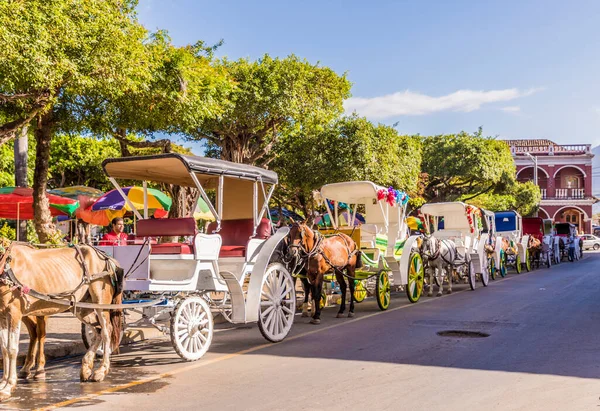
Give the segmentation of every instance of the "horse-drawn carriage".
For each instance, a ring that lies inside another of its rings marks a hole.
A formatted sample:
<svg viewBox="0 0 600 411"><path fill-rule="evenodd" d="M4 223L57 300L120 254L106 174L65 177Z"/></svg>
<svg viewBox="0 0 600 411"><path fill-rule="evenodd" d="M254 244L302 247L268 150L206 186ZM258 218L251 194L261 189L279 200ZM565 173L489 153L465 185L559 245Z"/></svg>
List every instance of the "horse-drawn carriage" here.
<svg viewBox="0 0 600 411"><path fill-rule="evenodd" d="M99 247L120 262L126 273L125 289L132 307L142 307L144 316L159 329L169 333L176 352L184 359L190 361L200 359L209 348L213 334L213 312L221 312L232 323L241 324L257 322L261 333L267 340L275 342L284 340L293 325L296 304L294 281L286 266L279 259L278 248L290 230L286 227L273 232L268 212L268 202L278 181L277 173L260 168L208 158L175 154L165 154L152 156L109 159L103 162L103 167L110 180L126 201L130 201L122 190L116 179L143 181L145 191L148 182L170 184L196 188L208 206L215 219L205 234L198 232L192 209L188 210L189 218L148 219L147 194L143 216L132 206L137 218L135 244L116 247ZM208 190L214 190L215 204L211 201Z"/></svg>
<svg viewBox="0 0 600 411"><path fill-rule="evenodd" d="M529 240L529 235L522 236L523 228L522 217L515 211L510 210L508 211L495 212L495 222L498 236L502 237L505 264L507 268L511 267L515 269L517 273L521 273L523 268L530 272L531 266L527 245Z"/></svg>
<svg viewBox="0 0 600 411"><path fill-rule="evenodd" d="M502 277L505 277L507 271L504 257L504 251L502 247L502 237L497 236L497 232L495 219L495 215L493 212L480 208L480 210L482 221L482 234L487 234L484 245L485 255L487 259L487 266L490 277L495 280L497 273Z"/></svg>
<svg viewBox="0 0 600 411"><path fill-rule="evenodd" d="M531 237L528 243L529 258L532 264L539 268L540 264L550 268L554 260L554 252L553 237L546 234L549 229L551 233L551 228L547 227L548 223L539 217L527 217L523 219L523 232Z"/></svg>
<svg viewBox="0 0 600 411"><path fill-rule="evenodd" d="M560 243L560 252L561 260L578 261L582 255L582 244L580 244L580 239L577 234L577 229L575 225L571 223L556 223L555 226L556 235ZM569 255L569 249L572 242L576 242L572 256Z"/></svg>
<svg viewBox="0 0 600 411"><path fill-rule="evenodd" d="M423 287L423 267L421 257L417 251L414 239L408 240L408 231L405 219L406 207L409 199L408 195L400 191L379 186L369 181L353 181L324 185L320 191L320 195L327 205L327 212L333 227L329 229L319 229L320 233L326 236L338 233L344 233L351 237L360 248L363 266L355 271L356 287L354 297L357 302L363 301L367 294L375 295L379 308L384 311L390 306L391 288L396 282L404 286L409 300L414 303L419 300ZM348 206L346 225L340 225L339 204L343 203ZM364 224L357 223L357 211L360 206Z"/></svg>
<svg viewBox="0 0 600 411"><path fill-rule="evenodd" d="M489 233L484 232L481 211L476 207L459 202L425 204L420 209L425 218L426 224L432 233L423 240L422 253L429 272L437 276L437 283L443 287L444 272L449 281L450 293L452 289L452 278L454 271L461 279L468 278L471 289L475 290L477 274L481 277L483 285L487 287L489 280L488 261L485 247L488 242ZM441 288L438 294L442 293Z"/></svg>

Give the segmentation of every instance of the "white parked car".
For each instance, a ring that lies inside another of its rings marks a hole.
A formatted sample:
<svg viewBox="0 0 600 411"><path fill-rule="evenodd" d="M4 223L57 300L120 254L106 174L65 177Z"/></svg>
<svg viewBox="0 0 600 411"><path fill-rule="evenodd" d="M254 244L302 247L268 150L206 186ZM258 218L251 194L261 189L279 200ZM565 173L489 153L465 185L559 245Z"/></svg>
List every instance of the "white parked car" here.
<svg viewBox="0 0 600 411"><path fill-rule="evenodd" d="M586 249L592 249L596 250L600 249L600 238L590 234L587 234L580 236L583 240L583 248Z"/></svg>

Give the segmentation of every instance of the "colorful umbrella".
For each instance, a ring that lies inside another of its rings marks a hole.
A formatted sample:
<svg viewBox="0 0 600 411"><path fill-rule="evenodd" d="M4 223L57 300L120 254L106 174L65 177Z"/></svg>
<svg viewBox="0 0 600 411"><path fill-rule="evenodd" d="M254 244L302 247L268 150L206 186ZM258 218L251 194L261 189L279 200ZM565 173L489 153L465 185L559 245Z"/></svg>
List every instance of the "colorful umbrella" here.
<svg viewBox="0 0 600 411"><path fill-rule="evenodd" d="M422 219L420 219L416 217L410 216L406 218L407 227L408 226L411 230L416 231L424 231L424 226L421 220Z"/></svg>
<svg viewBox="0 0 600 411"><path fill-rule="evenodd" d="M0 188L0 218L16 220L31 220L34 218L33 205L33 192L32 188L12 187ZM71 216L79 206L78 201L47 193L46 195L50 204L50 212L52 216L65 215Z"/></svg>
<svg viewBox="0 0 600 411"><path fill-rule="evenodd" d="M199 197L196 208L194 212L194 218L197 220L201 219L204 220L210 221L214 221L215 219L213 215L208 206L202 197Z"/></svg>
<svg viewBox="0 0 600 411"><path fill-rule="evenodd" d="M80 196L96 199L101 197L104 193L100 190L91 187L81 186L72 186L70 187L66 187L54 189L48 191L49 193L63 197L74 199L79 199Z"/></svg>
<svg viewBox="0 0 600 411"><path fill-rule="evenodd" d="M92 211L108 210L117 211L124 210L129 211L133 211L129 205L117 190L115 189L110 191L98 199L92 206ZM164 193L156 189L148 188L148 209L159 209L169 211L173 201ZM124 187L122 190L136 209L140 210L144 209L144 193L142 187L132 186L134 187Z"/></svg>

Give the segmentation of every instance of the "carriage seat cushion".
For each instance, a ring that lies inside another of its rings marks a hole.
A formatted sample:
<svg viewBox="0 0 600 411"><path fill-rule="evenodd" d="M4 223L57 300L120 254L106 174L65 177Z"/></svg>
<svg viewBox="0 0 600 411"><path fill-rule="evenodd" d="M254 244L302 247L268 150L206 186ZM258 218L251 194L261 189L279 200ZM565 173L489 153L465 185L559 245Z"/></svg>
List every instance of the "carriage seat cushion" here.
<svg viewBox="0 0 600 411"><path fill-rule="evenodd" d="M160 244L156 244L151 246L151 254L167 254L171 255L174 254L193 254L193 250L191 245L183 243L162 243Z"/></svg>
<svg viewBox="0 0 600 411"><path fill-rule="evenodd" d="M173 236L192 236L196 234L196 221L192 217L188 218L155 219L150 219L138 220L136 228L136 237L150 237Z"/></svg>
<svg viewBox="0 0 600 411"><path fill-rule="evenodd" d="M219 256L222 257L245 257L246 251L246 246L228 245L230 246L222 246L220 250Z"/></svg>
<svg viewBox="0 0 600 411"><path fill-rule="evenodd" d="M218 233L222 238L222 246L241 246L245 247L253 233L253 219L237 219L235 220L223 220L221 223L221 228ZM263 218L257 228L256 236L253 238L265 239L271 236L271 222L267 219ZM208 227L207 232L212 233L217 227L216 222L211 222Z"/></svg>

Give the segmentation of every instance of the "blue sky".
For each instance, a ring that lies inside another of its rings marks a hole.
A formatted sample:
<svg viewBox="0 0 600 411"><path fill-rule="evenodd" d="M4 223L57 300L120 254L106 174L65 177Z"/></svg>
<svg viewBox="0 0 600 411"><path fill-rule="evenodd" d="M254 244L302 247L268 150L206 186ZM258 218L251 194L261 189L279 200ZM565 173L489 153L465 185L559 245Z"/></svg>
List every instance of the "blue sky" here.
<svg viewBox="0 0 600 411"><path fill-rule="evenodd" d="M150 30L167 29L175 44L183 45L200 39L212 44L222 39L226 42L217 56L260 58L264 53L282 57L292 53L347 74L353 84L352 97L346 104L347 111L354 110L374 121L389 124L398 123L397 128L402 133L427 135L475 130L483 125L485 135L497 135L503 138L549 138L560 144L583 143L600 144L600 85L598 78L600 71L600 1L555 1L459 1L273 1L140 0L139 19Z"/></svg>

